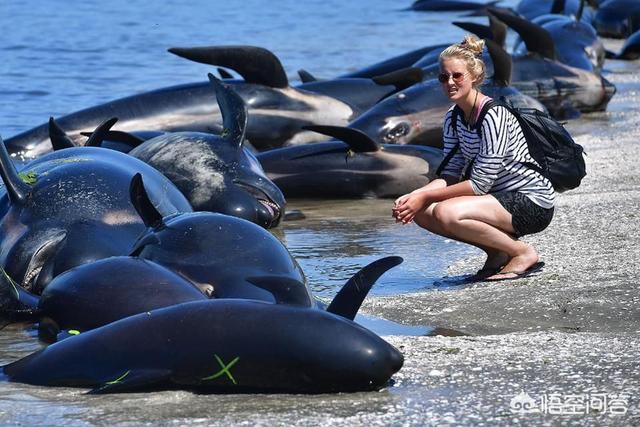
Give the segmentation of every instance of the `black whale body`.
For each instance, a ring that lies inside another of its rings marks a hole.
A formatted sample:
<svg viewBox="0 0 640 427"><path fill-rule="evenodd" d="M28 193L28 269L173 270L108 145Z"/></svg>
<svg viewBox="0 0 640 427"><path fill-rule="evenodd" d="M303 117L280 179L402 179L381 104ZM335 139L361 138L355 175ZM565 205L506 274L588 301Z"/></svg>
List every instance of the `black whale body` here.
<svg viewBox="0 0 640 427"><path fill-rule="evenodd" d="M174 183L187 198L195 211L206 211L223 213L243 218L267 228L277 226L281 220L285 205L285 199L280 189L268 179L254 155L244 144L248 118L246 107L242 99L229 87L222 83L210 74L211 83L216 93L223 119L224 130L220 136L207 133L186 132L168 133L148 140L131 150L128 154L147 163L161 172Z"/></svg>
<svg viewBox="0 0 640 427"><path fill-rule="evenodd" d="M433 179L435 171L442 160L442 151L435 148L415 145L377 144L363 133L354 129L317 126L309 128L345 141L329 141L294 147L286 147L258 154L258 158L268 176L280 187L287 198L384 198L397 197L425 185Z"/></svg>
<svg viewBox="0 0 640 427"><path fill-rule="evenodd" d="M280 392L311 393L376 390L386 385L391 376L401 368L404 359L399 351L373 333L349 320L323 311L249 300L230 300L189 302L132 316L91 331L67 338L22 359L3 367L4 374L12 381L37 385L90 387L95 392L103 393L180 387L206 392Z"/></svg>
<svg viewBox="0 0 640 427"><path fill-rule="evenodd" d="M112 257L81 265L64 272L53 279L39 297L28 293L15 284L9 283L10 279L4 274L0 278L5 287L13 288L19 301L30 308L35 316L41 319L40 326L40 337L46 341L55 341L55 337L61 329L71 329L78 332L84 332L138 313L186 302L209 299L195 285L179 275L153 262L135 257L120 256Z"/></svg>
<svg viewBox="0 0 640 427"><path fill-rule="evenodd" d="M229 67L241 74L244 80L230 80L225 82L232 86L249 107L250 116L247 129L247 138L256 149L263 150L290 144L298 144L316 141L321 135L300 130L304 125L319 124L345 125L366 107L367 103L373 104L383 96L397 90L393 85L380 88L367 79L351 79L352 88L343 91L339 98L323 95L323 91L335 93L330 82L313 85L313 91L291 87L280 62L273 54L265 49L249 46L214 46L198 48L171 48L171 52L194 61ZM56 120L78 146L82 143L82 132L92 131L103 120L118 116L120 130L128 132L161 131L175 132L182 131L194 131L220 134L222 130L222 120L208 82L202 82L168 87L115 100L60 117ZM5 140L10 153L32 158L50 151L48 125L44 124ZM367 91L371 93L367 100L361 95Z"/></svg>
<svg viewBox="0 0 640 427"><path fill-rule="evenodd" d="M18 175L3 145L0 149L1 172L5 187L0 194L0 266L26 290L39 294L53 277L75 266L111 256L128 254L140 233L145 230L145 226L131 202L128 189L133 176L139 172L145 177L150 198L162 216L191 211L189 203L174 185L158 171L131 156L111 150L92 147L71 148L51 153L28 163Z"/></svg>

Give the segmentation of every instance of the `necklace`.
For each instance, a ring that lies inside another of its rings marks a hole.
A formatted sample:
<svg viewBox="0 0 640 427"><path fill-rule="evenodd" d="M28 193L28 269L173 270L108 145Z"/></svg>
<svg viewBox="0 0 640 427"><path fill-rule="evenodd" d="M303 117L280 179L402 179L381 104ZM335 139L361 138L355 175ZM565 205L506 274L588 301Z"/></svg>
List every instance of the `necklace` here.
<svg viewBox="0 0 640 427"><path fill-rule="evenodd" d="M467 123L471 126L473 125L472 120L473 119L476 108L476 104L478 97L478 92L476 89L476 92L472 108L467 119Z"/></svg>

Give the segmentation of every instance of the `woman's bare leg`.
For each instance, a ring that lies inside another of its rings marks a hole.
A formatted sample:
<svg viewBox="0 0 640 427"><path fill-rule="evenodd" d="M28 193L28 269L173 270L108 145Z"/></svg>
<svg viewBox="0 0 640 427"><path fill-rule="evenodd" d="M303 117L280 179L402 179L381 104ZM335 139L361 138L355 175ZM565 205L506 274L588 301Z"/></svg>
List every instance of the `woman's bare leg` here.
<svg viewBox="0 0 640 427"><path fill-rule="evenodd" d="M414 219L417 224L437 234L477 246L488 254L488 263L507 262L506 266L501 271L523 271L530 267L538 261L538 255L534 248L529 245L514 238L515 231L511 223L511 216L493 196L485 195L483 196L469 196L459 197L440 202L431 206L423 212L417 214ZM500 253L505 253L509 257L508 263Z"/></svg>

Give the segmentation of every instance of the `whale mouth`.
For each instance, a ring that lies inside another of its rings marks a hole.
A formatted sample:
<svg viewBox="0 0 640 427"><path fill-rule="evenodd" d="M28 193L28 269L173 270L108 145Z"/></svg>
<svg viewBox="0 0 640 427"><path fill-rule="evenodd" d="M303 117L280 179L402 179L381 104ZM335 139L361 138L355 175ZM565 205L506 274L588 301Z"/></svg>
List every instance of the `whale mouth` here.
<svg viewBox="0 0 640 427"><path fill-rule="evenodd" d="M274 218L278 218L280 215L280 210L277 204L274 203L268 200L262 199L258 199L258 202L261 203Z"/></svg>

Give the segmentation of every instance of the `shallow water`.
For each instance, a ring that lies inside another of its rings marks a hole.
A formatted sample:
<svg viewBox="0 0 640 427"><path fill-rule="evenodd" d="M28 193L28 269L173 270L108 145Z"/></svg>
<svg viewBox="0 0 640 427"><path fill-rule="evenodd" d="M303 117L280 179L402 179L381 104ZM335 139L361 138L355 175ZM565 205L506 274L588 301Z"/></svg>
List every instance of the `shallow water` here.
<svg viewBox="0 0 640 427"><path fill-rule="evenodd" d="M0 57L0 133L5 138L46 121L49 116L57 116L113 99L169 85L203 80L212 67L188 62L165 52L170 46L196 46L220 44L248 44L266 47L276 52L294 84L297 80L296 69L305 68L320 77L332 77L421 46L459 40L464 33L447 22L461 17L453 13L429 14L401 11L412 2L373 0L365 2L317 1L221 1L199 0L150 4L139 0L49 2L32 0L0 1L0 20L3 30ZM405 293L432 288L453 262L470 257L481 263L480 252L461 244L430 235L414 225L396 225L390 216L391 201L386 200L336 201L290 201L288 210L301 210L306 219L286 222L275 232L301 264L317 296L328 301L345 281L363 266L385 255L400 255L406 261L383 276L371 292L375 295ZM411 389L400 385L378 393L322 396L202 396L183 391L91 397L83 396L84 390L45 388L0 382L0 425L55 425L222 424L243 419L243 414L265 413L265 422L272 425L292 418L290 409L298 406L300 416L326 409L328 424L337 407L354 414L362 410L382 414L399 399L411 407ZM600 132L621 114L636 114L639 106L624 97L627 92L640 90L636 63L613 62L606 64L607 75L620 90L608 112L588 115L567 125L577 135ZM8 363L41 348L27 324L10 325L0 333L0 364ZM430 325L402 326L365 318L358 319L380 333L421 335L434 332ZM501 3L513 6L516 0ZM433 390L444 395L447 390Z"/></svg>

